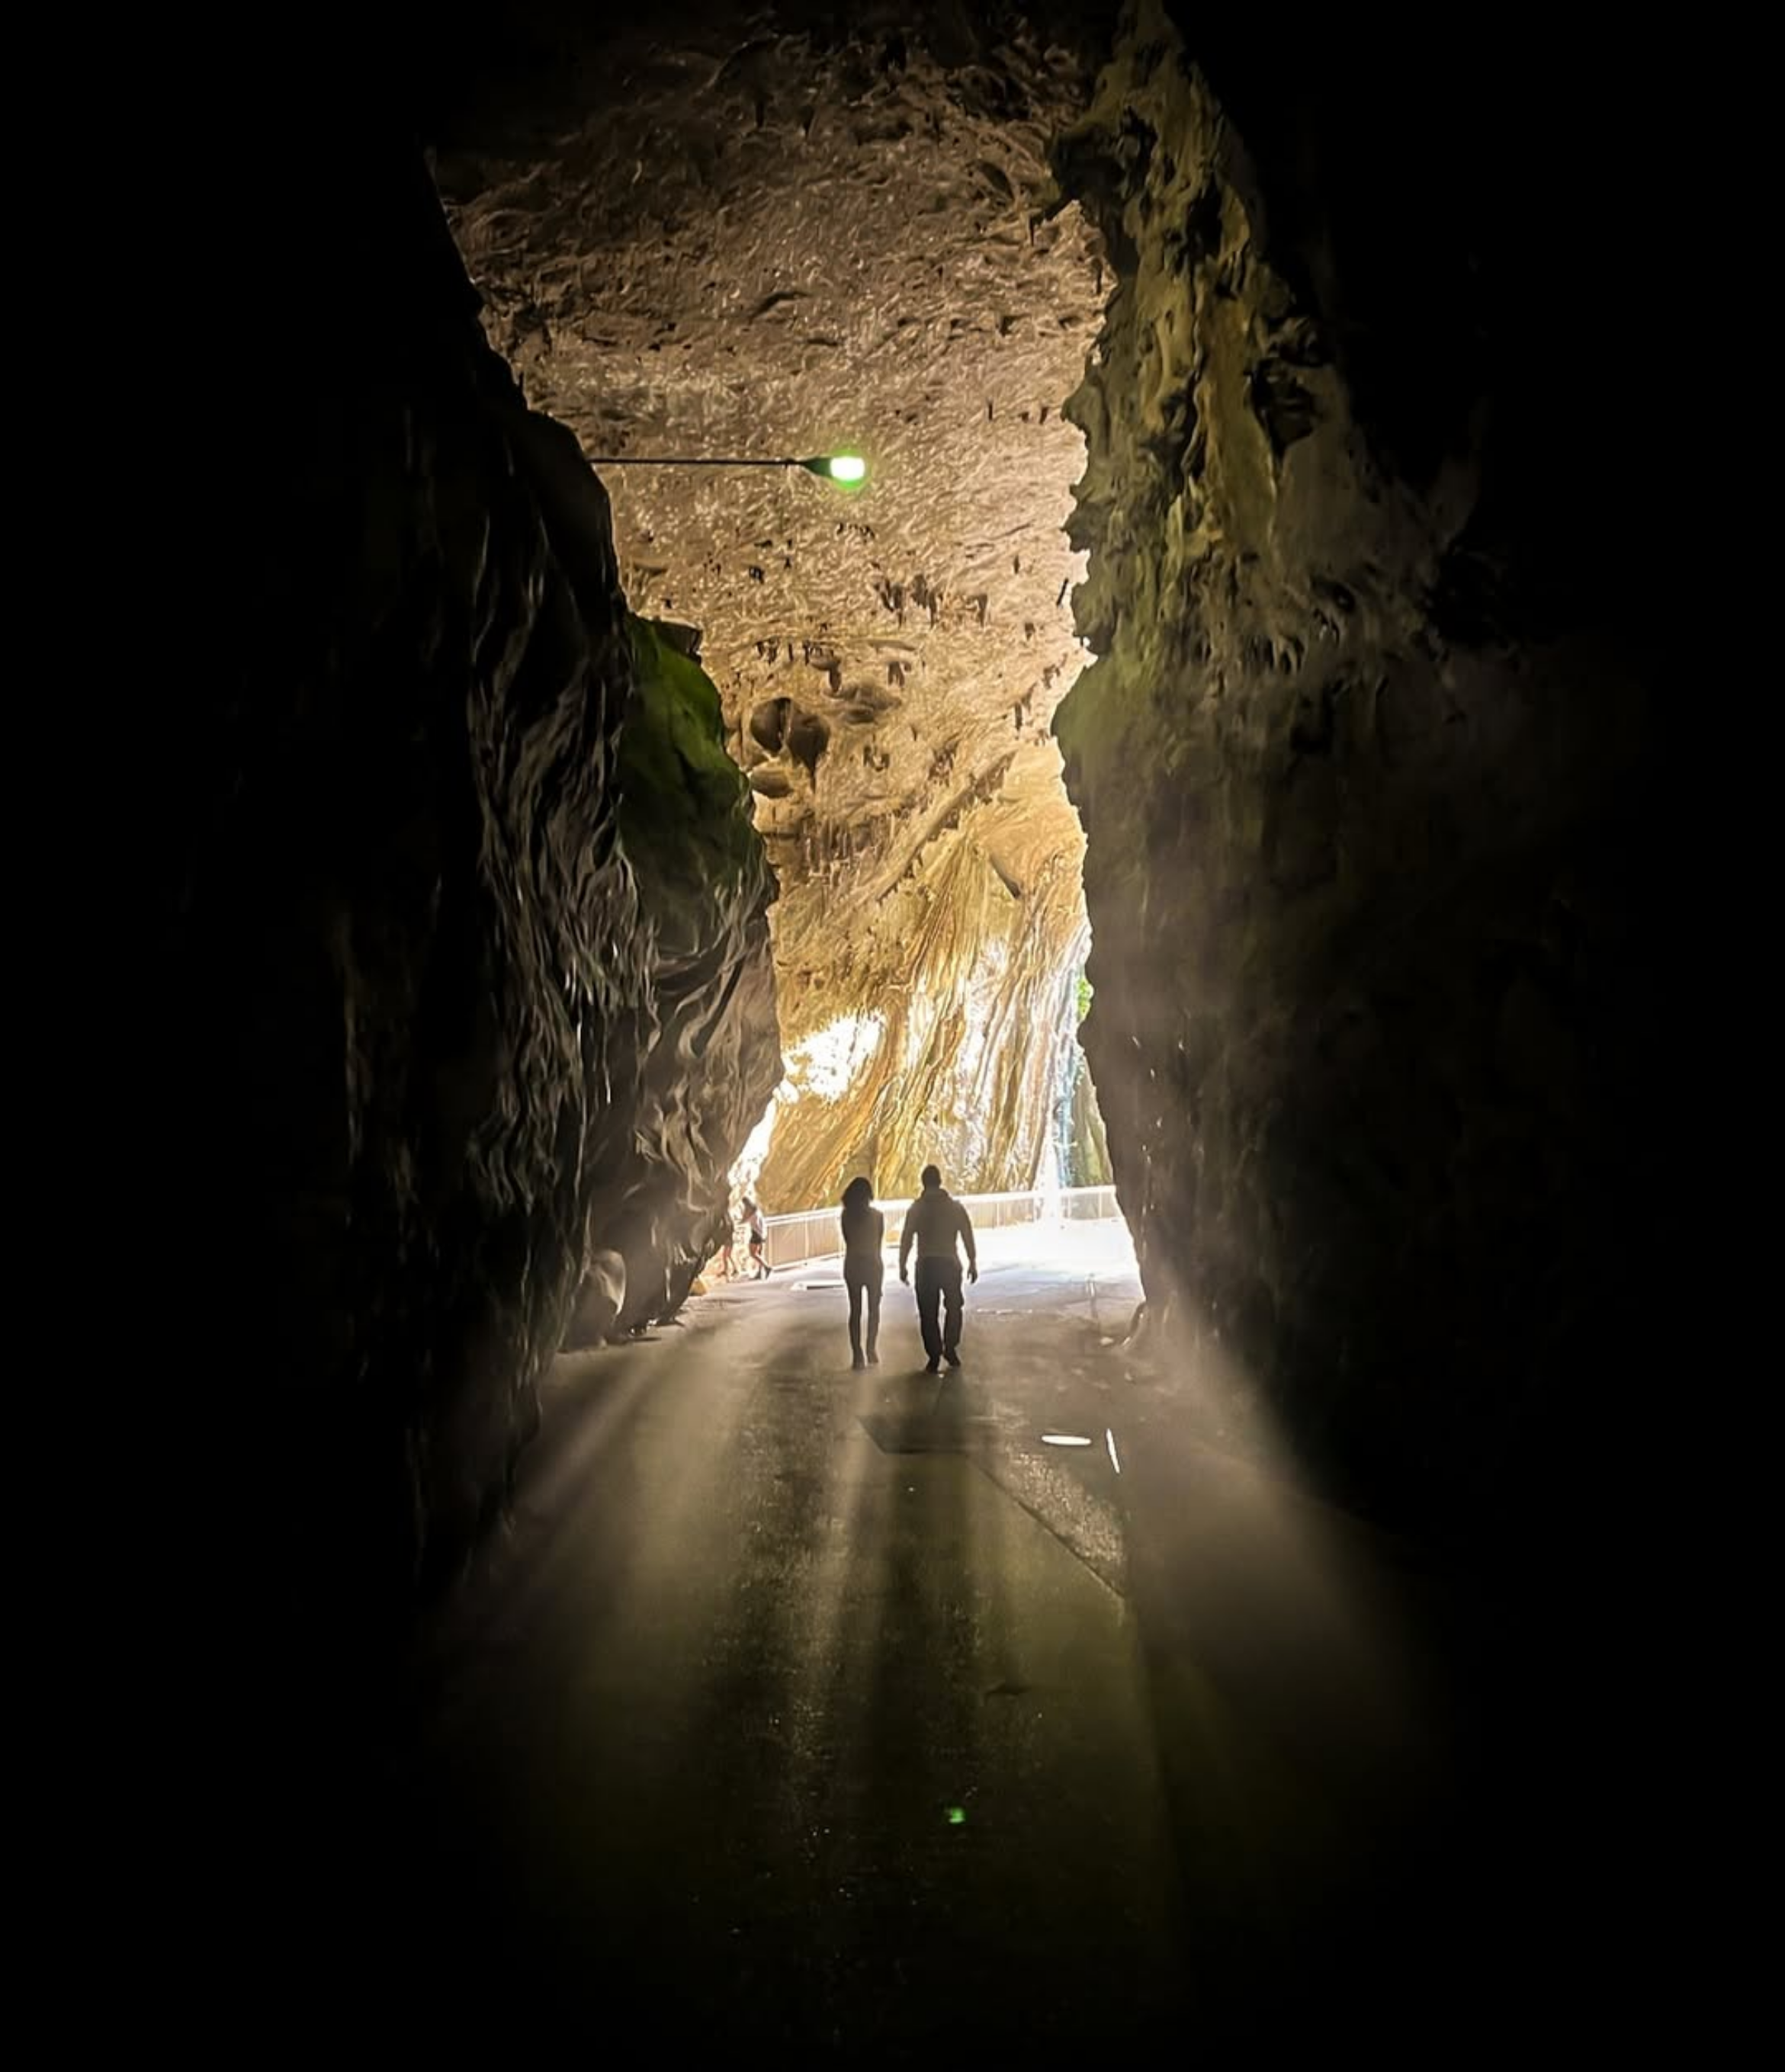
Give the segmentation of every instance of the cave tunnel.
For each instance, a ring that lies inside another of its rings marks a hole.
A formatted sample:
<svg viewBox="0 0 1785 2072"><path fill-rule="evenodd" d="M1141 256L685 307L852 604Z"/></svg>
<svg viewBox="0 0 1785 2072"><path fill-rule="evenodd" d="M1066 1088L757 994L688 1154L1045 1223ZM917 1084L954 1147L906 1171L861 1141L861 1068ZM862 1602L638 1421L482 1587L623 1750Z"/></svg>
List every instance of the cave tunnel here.
<svg viewBox="0 0 1785 2072"><path fill-rule="evenodd" d="M155 1206L132 1250L181 1330L161 1496L182 1523L155 1673L169 1746L153 1800L197 1895L169 1910L158 2005L245 2054L374 2042L471 2055L544 2044L813 2062L981 2063L1037 2044L1463 2059L1544 2031L1561 2049L1640 2012L1617 1980L1660 1875L1625 1819L1639 1704L1611 1429L1661 1359L1668 853L1656 795L1664 641L1653 566L1652 368L1629 348L1667 174L1643 143L1639 56L1532 49L1484 21L1421 53L1261 30L1178 6L666 5L656 11L523 6L271 57L210 121L233 173L196 237L220 311L184 387L182 667L142 752L158 1003L138 1057ZM898 1229L932 1158L977 1231L959 1365L931 1372L890 1242L878 1364L851 1366L834 1204L859 1172ZM740 1174L771 1217L766 1281L719 1276ZM847 450L868 462L859 487L775 462Z"/></svg>

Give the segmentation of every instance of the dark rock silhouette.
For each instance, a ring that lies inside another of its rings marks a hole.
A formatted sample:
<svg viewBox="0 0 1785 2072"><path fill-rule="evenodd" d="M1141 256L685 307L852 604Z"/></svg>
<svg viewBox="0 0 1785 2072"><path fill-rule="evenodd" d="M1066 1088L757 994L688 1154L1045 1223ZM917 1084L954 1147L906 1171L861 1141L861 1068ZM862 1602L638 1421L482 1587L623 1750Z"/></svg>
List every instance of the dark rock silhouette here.
<svg viewBox="0 0 1785 2072"><path fill-rule="evenodd" d="M1320 39L1271 55L1199 15L1179 47L1159 9L1104 73L1096 109L1057 151L1063 188L1094 212L1121 273L1099 359L1070 408L1091 444L1071 532L1092 553L1077 620L1098 654L1055 722L1085 828L1095 1001L1083 1034L1152 1302L1304 1445L1383 1501L1433 1514L1526 1497L1591 1431L1634 1354L1646 1270L1672 1207L1650 1100L1665 1078L1654 944L1665 884L1654 837L1659 684L1631 438L1644 409L1615 343L1632 271L1607 198L1634 163L1550 76L1528 80L1506 52L1455 94L1405 97L1374 58ZM1583 406L1569 355L1590 354L1600 393ZM1581 225L1573 242L1522 237L1540 219ZM1517 150L1495 149L1512 108L1520 111Z"/></svg>
<svg viewBox="0 0 1785 2072"><path fill-rule="evenodd" d="M203 1493L245 1588L299 1609L319 1635L399 1611L418 1586L451 1570L501 1500L591 1252L620 1252L634 1299L654 1314L681 1298L733 1158L779 1075L765 915L772 885L709 684L672 642L628 615L612 553L607 500L569 432L532 410L491 348L418 152L345 130L328 174L310 179L267 150L251 207L259 249L282 256L237 284L243 315L265 343L258 376L284 398L287 470L269 474L227 369L196 413L187 458L207 517L187 549L214 604L194 622L158 743L161 821L144 862L162 931L166 1198L151 1246L171 1288L200 1260L215 1303L195 1350L187 1414L230 1433L245 1470Z"/></svg>

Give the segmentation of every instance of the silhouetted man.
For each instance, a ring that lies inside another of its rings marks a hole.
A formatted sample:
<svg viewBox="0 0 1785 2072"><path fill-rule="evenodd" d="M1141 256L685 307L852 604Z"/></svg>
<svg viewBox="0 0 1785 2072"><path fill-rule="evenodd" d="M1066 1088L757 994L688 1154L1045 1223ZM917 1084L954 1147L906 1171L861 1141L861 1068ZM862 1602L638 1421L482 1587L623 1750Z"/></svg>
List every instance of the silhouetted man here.
<svg viewBox="0 0 1785 2072"><path fill-rule="evenodd" d="M963 1311L961 1265L956 1250L957 1240L964 1246L969 1279L977 1282L977 1253L972 1224L964 1208L941 1187L940 1170L932 1164L921 1174L923 1193L905 1215L900 1247L900 1279L907 1281L907 1262L915 1242L918 1255L915 1294L928 1373L938 1373L942 1359L957 1367ZM940 1329L937 1317L939 1304L944 1310Z"/></svg>

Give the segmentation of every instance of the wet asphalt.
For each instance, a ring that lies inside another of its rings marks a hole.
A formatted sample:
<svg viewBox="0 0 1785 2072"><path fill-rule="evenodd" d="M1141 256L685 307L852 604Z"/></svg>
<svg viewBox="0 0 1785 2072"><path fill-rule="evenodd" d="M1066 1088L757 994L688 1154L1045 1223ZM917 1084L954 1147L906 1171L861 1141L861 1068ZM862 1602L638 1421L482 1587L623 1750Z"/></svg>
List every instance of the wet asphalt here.
<svg viewBox="0 0 1785 2072"><path fill-rule="evenodd" d="M561 1361L508 1529L426 1639L409 1716L384 1749L361 1861L343 1868L364 1917L333 1975L367 2022L441 2052L538 2046L693 2059L774 2054L793 2062L977 2063L1031 2049L1210 2051L1217 2062L1311 2038L1417 2058L1434 2037L1516 2030L1543 1968L1533 1930L1509 1947L1506 1882L1524 1876L1506 1817L1524 1780L1496 1794L1447 1586L1413 1552L1191 1434L1169 1388L1137 1371L1121 1343L1140 1289L1121 1228L987 1235L958 1372L925 1375L909 1295L889 1272L879 1367L852 1373L834 1263L715 1289L650 1340Z"/></svg>

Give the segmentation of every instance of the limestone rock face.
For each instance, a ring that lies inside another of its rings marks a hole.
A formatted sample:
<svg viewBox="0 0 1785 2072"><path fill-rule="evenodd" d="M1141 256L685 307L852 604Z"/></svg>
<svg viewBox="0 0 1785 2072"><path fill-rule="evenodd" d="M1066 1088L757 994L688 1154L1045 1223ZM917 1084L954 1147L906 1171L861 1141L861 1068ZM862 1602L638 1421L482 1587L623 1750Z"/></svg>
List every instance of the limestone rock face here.
<svg viewBox="0 0 1785 2072"><path fill-rule="evenodd" d="M334 175L257 187L262 230L278 253L248 326L265 344L255 376L283 399L282 464L268 463L226 371L198 420L208 536L193 557L208 583L184 644L187 672L164 713L161 845L149 860L163 919L167 1130L156 1233L170 1285L202 1275L211 1307L187 1412L236 1435L227 1477L253 1515L218 1548L220 1560L279 1568L299 1598L362 1611L455 1558L501 1494L591 1252L623 1255L629 1301L660 1309L686 1286L736 1153L779 1076L765 913L772 884L708 682L625 607L604 494L566 430L530 409L489 345L419 155L371 150ZM293 297L290 280L329 283L341 299Z"/></svg>
<svg viewBox="0 0 1785 2072"><path fill-rule="evenodd" d="M751 824L748 785L725 749L718 694L709 679L655 627L635 619L631 637L637 689L619 737L620 839L637 887L650 953L652 1013L640 1076L631 1149L605 1170L590 1223L596 1244L612 1243L626 1263L620 1325L644 1322L679 1307L695 1274L726 1233L728 1172L781 1075L775 1001L767 913L774 886L761 841Z"/></svg>
<svg viewBox="0 0 1785 2072"><path fill-rule="evenodd" d="M438 157L455 235L487 302L487 329L536 403L573 428L613 496L622 578L636 609L696 625L780 886L773 938L791 1099L779 1104L761 1192L771 1209L825 1202L858 1170L888 1191L911 1189L932 1156L962 1188L1030 1185L1048 1149L1073 1043L1072 989L1085 938L1077 820L1063 795L1049 719L1082 662L1067 594L1084 566L1063 534L1084 443L1059 407L1080 378L1102 296L1103 265L1076 209L1039 216L1049 136L1082 106L1089 76L1082 59L1011 10L931 10L928 29L899 30L884 8L845 22L833 10L764 9L746 35L724 11L697 9L578 42L520 95L512 121L492 101L462 122ZM853 495L800 471L607 467L603 455L800 456L846 449L867 457L870 481Z"/></svg>
<svg viewBox="0 0 1785 2072"><path fill-rule="evenodd" d="M567 1349L580 1350L600 1346L618 1333L626 1298L627 1272L625 1256L616 1252L598 1248L590 1256L566 1341Z"/></svg>
<svg viewBox="0 0 1785 2072"><path fill-rule="evenodd" d="M1071 536L1090 556L1076 619L1096 657L1056 715L1069 789L1084 818L1095 997L1084 1038L1151 1301L1266 1415L1390 1500L1435 1506L1481 1497L1553 1453L1561 1429L1599 1414L1597 1391L1631 1349L1632 1281L1664 1205L1645 1090L1655 1082L1654 660L1631 635L1629 474L1601 417L1631 398L1609 347L1598 352L1601 394L1585 409L1563 347L1616 321L1586 236L1548 260L1516 235L1580 196L1542 125L1520 140L1528 166L1479 170L1518 102L1409 111L1335 51L1285 47L1266 63L1145 6L1101 79L1094 109L1058 150L1060 180L1100 227L1120 272L1097 360L1069 408L1090 446Z"/></svg>

